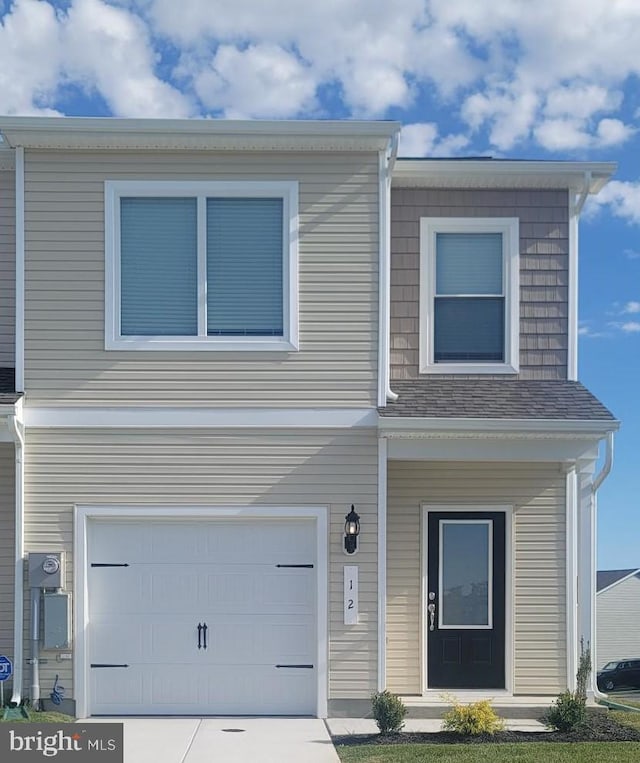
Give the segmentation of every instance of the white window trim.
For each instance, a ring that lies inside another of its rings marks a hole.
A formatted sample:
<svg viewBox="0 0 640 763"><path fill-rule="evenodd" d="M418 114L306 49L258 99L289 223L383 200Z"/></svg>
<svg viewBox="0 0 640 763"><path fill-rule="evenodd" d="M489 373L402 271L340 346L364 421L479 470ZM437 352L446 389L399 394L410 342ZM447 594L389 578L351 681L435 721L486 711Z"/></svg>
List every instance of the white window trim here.
<svg viewBox="0 0 640 763"><path fill-rule="evenodd" d="M511 374L519 372L519 218L420 218L420 324L419 363L420 373L429 374ZM505 360L501 363L434 363L434 322L436 233L501 233L503 238L503 287L505 298Z"/></svg>
<svg viewBox="0 0 640 763"><path fill-rule="evenodd" d="M298 181L133 181L107 180L105 184L105 350L268 351L298 351ZM204 275L206 271L205 232L206 220L202 214L206 198L212 196L237 197L249 196L280 197L283 201L283 337L256 336L238 337L206 336L204 320L206 300ZM185 196L197 198L199 207L198 226L198 336L122 336L120 332L120 200L122 196L157 197Z"/></svg>

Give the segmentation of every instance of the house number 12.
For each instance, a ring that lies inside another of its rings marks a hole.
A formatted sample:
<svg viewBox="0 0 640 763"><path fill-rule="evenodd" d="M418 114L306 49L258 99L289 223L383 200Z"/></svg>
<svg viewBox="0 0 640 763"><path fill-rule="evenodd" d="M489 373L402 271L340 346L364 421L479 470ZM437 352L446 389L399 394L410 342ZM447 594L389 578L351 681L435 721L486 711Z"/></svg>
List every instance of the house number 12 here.
<svg viewBox="0 0 640 763"><path fill-rule="evenodd" d="M344 566L344 625L354 625L358 623L358 566Z"/></svg>

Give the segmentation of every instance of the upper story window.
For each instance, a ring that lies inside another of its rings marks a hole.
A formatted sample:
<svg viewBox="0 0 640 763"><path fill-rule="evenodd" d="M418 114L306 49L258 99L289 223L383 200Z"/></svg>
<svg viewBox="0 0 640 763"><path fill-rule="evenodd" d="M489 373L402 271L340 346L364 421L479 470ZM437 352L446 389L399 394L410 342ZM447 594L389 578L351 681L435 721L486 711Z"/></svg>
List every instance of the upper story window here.
<svg viewBox="0 0 640 763"><path fill-rule="evenodd" d="M209 350L296 350L298 341L297 248L297 182L258 182L106 181L105 188L106 261L105 340L106 349Z"/></svg>
<svg viewBox="0 0 640 763"><path fill-rule="evenodd" d="M519 324L519 238L517 218L421 218L420 341L420 372L428 373L516 373L518 369Z"/></svg>

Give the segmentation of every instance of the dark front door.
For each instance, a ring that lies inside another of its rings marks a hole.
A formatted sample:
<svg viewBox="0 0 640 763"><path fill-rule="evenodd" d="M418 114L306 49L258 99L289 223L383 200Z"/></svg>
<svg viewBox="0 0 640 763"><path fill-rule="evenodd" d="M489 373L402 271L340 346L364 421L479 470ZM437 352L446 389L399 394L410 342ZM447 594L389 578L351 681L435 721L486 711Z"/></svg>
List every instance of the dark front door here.
<svg viewBox="0 0 640 763"><path fill-rule="evenodd" d="M505 512L437 512L428 512L427 601L427 680L429 688L505 688Z"/></svg>

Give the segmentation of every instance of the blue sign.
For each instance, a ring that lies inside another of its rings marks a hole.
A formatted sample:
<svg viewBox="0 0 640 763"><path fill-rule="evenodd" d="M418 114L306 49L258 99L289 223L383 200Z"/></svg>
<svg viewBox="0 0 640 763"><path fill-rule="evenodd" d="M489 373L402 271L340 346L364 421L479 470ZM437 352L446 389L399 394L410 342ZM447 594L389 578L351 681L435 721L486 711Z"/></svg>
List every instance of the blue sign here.
<svg viewBox="0 0 640 763"><path fill-rule="evenodd" d="M13 668L11 660L4 655L0 655L0 683L10 678L13 672Z"/></svg>

